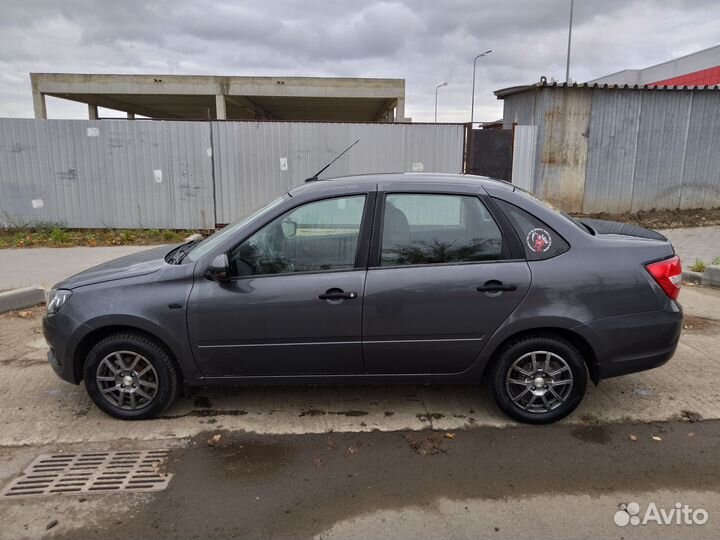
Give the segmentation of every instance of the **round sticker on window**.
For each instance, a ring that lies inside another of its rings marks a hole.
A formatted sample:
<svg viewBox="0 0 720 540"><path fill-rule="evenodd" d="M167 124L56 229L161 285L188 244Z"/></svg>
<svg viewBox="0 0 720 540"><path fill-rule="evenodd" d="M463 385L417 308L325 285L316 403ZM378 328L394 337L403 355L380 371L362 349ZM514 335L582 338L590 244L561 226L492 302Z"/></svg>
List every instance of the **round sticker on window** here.
<svg viewBox="0 0 720 540"><path fill-rule="evenodd" d="M527 234L526 241L528 246L534 253L542 253L546 252L550 249L552 242L551 235L545 229L539 228L534 228Z"/></svg>

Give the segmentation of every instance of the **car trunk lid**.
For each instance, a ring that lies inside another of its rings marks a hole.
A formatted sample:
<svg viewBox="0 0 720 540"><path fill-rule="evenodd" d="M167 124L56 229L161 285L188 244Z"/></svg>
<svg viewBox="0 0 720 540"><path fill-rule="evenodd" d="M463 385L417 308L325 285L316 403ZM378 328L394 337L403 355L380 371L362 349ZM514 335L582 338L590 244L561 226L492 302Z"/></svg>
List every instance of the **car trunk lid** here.
<svg viewBox="0 0 720 540"><path fill-rule="evenodd" d="M579 221L585 225L592 229L598 235L618 235L643 238L662 241L669 241L666 237L656 231L635 225L620 222L596 219L588 219L584 218Z"/></svg>

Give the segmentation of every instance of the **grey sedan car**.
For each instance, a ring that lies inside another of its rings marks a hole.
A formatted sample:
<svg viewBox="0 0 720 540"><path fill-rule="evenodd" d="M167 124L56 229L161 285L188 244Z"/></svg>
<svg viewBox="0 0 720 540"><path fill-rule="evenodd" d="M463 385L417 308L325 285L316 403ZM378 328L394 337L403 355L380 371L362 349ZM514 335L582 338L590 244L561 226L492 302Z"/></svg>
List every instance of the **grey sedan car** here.
<svg viewBox="0 0 720 540"><path fill-rule="evenodd" d="M683 315L677 300L681 277L681 264L668 240L654 231L613 222L572 219L509 183L481 177L443 174L379 174L308 182L201 241L148 250L101 265L60 282L53 290L43 325L50 365L65 381L84 384L97 407L122 420L155 417L190 387L213 385L352 383L479 383L485 379L498 406L513 419L529 423L550 423L566 416L582 401L588 378L597 384L602 379L653 368L667 362L677 347Z"/></svg>

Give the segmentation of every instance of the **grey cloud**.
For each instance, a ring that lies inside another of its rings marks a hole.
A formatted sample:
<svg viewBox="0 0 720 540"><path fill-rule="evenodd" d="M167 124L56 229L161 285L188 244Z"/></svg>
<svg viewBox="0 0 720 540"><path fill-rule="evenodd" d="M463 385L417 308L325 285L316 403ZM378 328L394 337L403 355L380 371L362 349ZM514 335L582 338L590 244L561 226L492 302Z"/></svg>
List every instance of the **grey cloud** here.
<svg viewBox="0 0 720 540"><path fill-rule="evenodd" d="M440 118L451 122L468 120L473 56L490 48L495 52L478 62L476 118L488 120L501 116L501 106L491 93L498 88L537 81L540 76L564 78L569 0L510 0L498 2L475 0L367 0L280 0L270 1L114 0L0 0L0 116L32 116L28 71L191 73L254 75L295 75L397 77L407 79L407 114L420 121L432 120L435 84L447 79L449 86L440 90ZM716 21L720 18L720 4L711 0L575 0L574 34L571 77L582 81L629 67L641 67L717 43ZM49 106L49 114L84 116L84 107L54 100Z"/></svg>

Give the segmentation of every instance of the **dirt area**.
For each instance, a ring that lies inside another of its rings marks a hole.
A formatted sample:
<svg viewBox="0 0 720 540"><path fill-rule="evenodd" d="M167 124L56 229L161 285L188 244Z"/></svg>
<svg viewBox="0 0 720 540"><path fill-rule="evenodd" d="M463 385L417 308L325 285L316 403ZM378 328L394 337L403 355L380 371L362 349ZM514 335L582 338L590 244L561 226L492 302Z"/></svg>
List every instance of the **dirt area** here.
<svg viewBox="0 0 720 540"><path fill-rule="evenodd" d="M13 311L0 315L0 342L3 352L0 356L0 368L11 364L15 367L27 367L46 363L45 359L38 354L38 350L47 350L41 327L41 319L45 310L45 306L38 306L24 310ZM21 335L25 339L18 339Z"/></svg>
<svg viewBox="0 0 720 540"><path fill-rule="evenodd" d="M575 214L576 217L581 217L617 221L634 224L651 229L669 229L720 225L720 207L711 209L671 210L656 210L642 211L635 213L611 214L606 213L588 214Z"/></svg>
<svg viewBox="0 0 720 540"><path fill-rule="evenodd" d="M684 333L698 333L712 335L720 335L720 321L698 316L688 315L684 315L683 327Z"/></svg>

